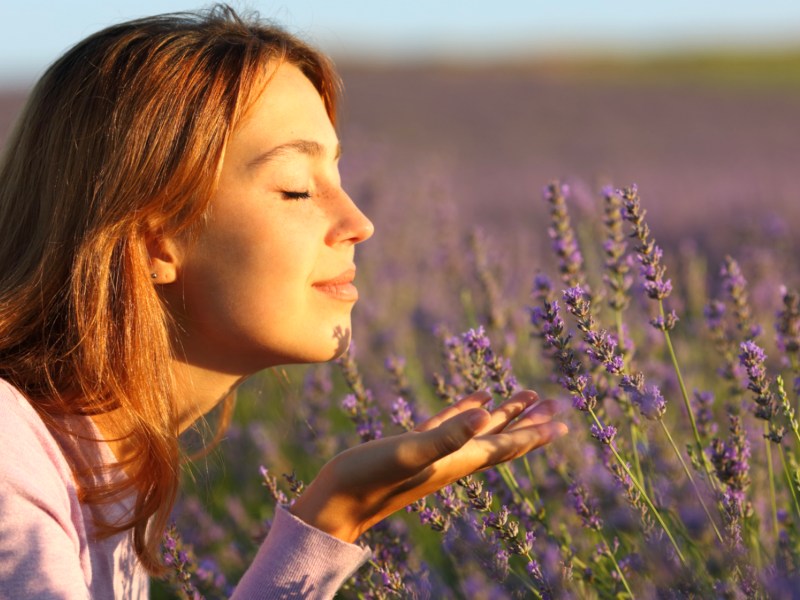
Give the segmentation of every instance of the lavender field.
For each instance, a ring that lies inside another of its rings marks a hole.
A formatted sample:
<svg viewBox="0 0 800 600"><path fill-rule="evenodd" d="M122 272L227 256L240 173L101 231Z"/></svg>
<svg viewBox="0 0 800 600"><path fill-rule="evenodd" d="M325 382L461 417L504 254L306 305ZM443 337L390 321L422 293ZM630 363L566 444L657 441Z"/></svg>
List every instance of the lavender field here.
<svg viewBox="0 0 800 600"><path fill-rule="evenodd" d="M329 457L354 444L401 431L475 388L492 388L498 400L520 386L560 400L571 433L541 452L457 483L376 527L363 537L375 556L340 593L342 598L788 598L800 596L800 432L795 415L800 394L800 272L795 235L800 222L800 67L800 59L739 65L659 62L631 67L603 65L512 65L501 69L344 67L342 176L351 194L375 223L377 234L358 251L359 289L351 353L337 364L289 367L261 374L241 388L233 426L217 451L186 466L186 491L176 509L176 530L164 547L172 579L154 583L153 597L225 597L265 535L276 501L289 502ZM0 94L0 144L23 96ZM186 437L188 452L198 449L210 432L202 428Z"/></svg>

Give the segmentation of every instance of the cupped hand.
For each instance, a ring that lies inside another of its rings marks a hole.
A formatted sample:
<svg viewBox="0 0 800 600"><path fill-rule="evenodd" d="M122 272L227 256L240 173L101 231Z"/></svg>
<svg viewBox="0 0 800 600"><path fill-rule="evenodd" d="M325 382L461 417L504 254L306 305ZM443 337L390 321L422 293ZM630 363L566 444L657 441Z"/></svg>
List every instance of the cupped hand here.
<svg viewBox="0 0 800 600"><path fill-rule="evenodd" d="M540 401L534 391L520 391L494 410L488 411L482 407L492 398L488 392L480 391L463 398L409 432L365 443L343 452L328 462L290 509L293 514L313 526L348 542L353 542L359 535L390 514L462 477L518 457L567 433L566 424L552 420L557 407L552 400Z"/></svg>

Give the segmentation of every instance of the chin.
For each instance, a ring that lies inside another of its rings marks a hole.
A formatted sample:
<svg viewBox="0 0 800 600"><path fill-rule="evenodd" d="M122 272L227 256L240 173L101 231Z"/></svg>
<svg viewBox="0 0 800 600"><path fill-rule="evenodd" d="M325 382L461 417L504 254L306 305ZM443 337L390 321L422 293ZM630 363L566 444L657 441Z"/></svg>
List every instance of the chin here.
<svg viewBox="0 0 800 600"><path fill-rule="evenodd" d="M333 348L333 354L324 360L333 360L339 358L347 352L351 342L351 330L348 323L348 327L335 326L333 333L333 340L335 344Z"/></svg>
<svg viewBox="0 0 800 600"><path fill-rule="evenodd" d="M305 342L281 356L279 362L283 364L298 363L302 364L327 362L339 358L347 352L351 341L351 328L338 325L333 328L332 333L310 344L308 338L299 341Z"/></svg>

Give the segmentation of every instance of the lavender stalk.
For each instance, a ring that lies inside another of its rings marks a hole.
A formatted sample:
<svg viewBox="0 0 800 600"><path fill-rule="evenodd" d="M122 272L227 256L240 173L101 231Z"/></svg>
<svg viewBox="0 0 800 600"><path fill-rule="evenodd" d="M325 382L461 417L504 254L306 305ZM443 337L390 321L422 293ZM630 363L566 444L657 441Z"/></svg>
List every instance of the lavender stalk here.
<svg viewBox="0 0 800 600"><path fill-rule="evenodd" d="M565 332L563 321L560 316L558 302L546 302L542 316L545 343L555 350L562 374L562 384L573 396L573 405L579 410L588 414L593 422L591 428L592 436L611 451L620 469L630 480L647 505L650 512L665 532L681 562L685 565L686 561L673 535L640 482L635 478L628 465L619 454L613 441L617 430L612 426L604 426L594 411L597 401L596 392L586 376L582 374L582 367L575 358L570 346L571 334Z"/></svg>
<svg viewBox="0 0 800 600"><path fill-rule="evenodd" d="M581 288L577 286L564 291L564 298L569 311L577 320L579 329L584 335L584 340L589 347L589 355L602 364L608 373L622 377L620 387L630 395L632 404L636 404L647 419L658 421L693 488L698 499L714 530L718 540L722 543L722 537L695 481L662 417L666 410L666 402L657 386L645 386L643 373L636 373L632 375L624 374L625 368L623 358L615 353L616 345L604 330L597 330L591 312L591 303Z"/></svg>
<svg viewBox="0 0 800 600"><path fill-rule="evenodd" d="M707 462L686 386L683 378L669 332L674 327L676 320L674 312L667 315L663 301L673 289L670 279L664 279L666 269L661 262L662 252L653 239L648 226L644 219L646 211L641 208L637 185L635 184L621 191L625 208L625 219L630 222L634 230L633 236L639 241L636 249L641 265L641 272L645 280L645 289L649 297L657 301L659 314L655 323L663 333L670 357L679 385L684 403L693 431L698 456L704 467L710 485L716 490L716 483Z"/></svg>

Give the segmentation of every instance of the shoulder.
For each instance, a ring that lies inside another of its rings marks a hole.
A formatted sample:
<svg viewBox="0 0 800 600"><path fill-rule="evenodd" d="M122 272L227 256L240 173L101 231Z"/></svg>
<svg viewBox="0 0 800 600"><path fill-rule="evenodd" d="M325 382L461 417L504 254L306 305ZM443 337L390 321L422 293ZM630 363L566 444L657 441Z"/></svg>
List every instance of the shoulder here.
<svg viewBox="0 0 800 600"><path fill-rule="evenodd" d="M0 507L3 517L0 521L0 597L87 598L87 579L92 574L87 548L84 521L70 468L58 444L42 420L24 396L7 382L0 380L0 409L3 415L0 425Z"/></svg>
<svg viewBox="0 0 800 600"><path fill-rule="evenodd" d="M70 513L71 505L69 492L75 490L71 471L60 447L40 417L27 400L19 391L4 380L0 379L0 414L4 415L0 423L0 470L3 495L15 494L21 495L34 502L47 502L50 511L57 507Z"/></svg>

